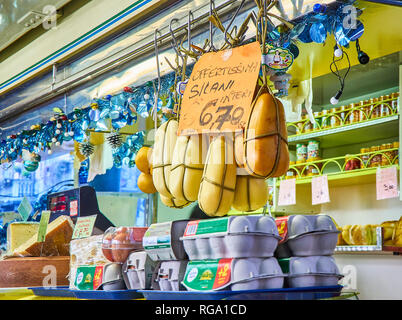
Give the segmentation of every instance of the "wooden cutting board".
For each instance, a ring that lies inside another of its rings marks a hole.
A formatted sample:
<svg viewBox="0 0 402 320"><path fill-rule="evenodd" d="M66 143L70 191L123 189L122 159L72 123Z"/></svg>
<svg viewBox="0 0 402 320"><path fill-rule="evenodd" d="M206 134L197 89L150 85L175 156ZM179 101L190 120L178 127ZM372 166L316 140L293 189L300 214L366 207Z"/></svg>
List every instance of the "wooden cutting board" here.
<svg viewBox="0 0 402 320"><path fill-rule="evenodd" d="M70 256L55 256L53 257L35 257L11 258L0 261L0 288L25 287L61 286L69 285L68 276L70 265Z"/></svg>

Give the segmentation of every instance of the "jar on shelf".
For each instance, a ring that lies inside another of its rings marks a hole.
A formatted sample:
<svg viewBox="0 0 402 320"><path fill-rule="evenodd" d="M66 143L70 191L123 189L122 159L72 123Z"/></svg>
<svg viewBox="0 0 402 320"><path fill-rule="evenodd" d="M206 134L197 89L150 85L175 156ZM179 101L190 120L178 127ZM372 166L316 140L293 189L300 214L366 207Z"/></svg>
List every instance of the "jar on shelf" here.
<svg viewBox="0 0 402 320"><path fill-rule="evenodd" d="M381 163L382 159L381 154L372 155L374 154L372 153L379 152L380 150L380 146L372 146L370 149L371 155L370 153L370 157L372 157L369 164L369 167L376 167L381 166Z"/></svg>
<svg viewBox="0 0 402 320"><path fill-rule="evenodd" d="M320 159L320 152L319 141L314 140L310 140L308 143L307 148L307 161L316 161Z"/></svg>
<svg viewBox="0 0 402 320"><path fill-rule="evenodd" d="M360 110L356 108L354 103L352 103L348 106L347 111L348 109L348 115L347 122L348 124L352 124L358 122L359 122L360 112Z"/></svg>
<svg viewBox="0 0 402 320"><path fill-rule="evenodd" d="M296 147L296 155L297 161L304 162L307 160L308 154L307 149L307 145L303 144L297 144Z"/></svg>
<svg viewBox="0 0 402 320"><path fill-rule="evenodd" d="M365 100L367 101L361 101L358 103L359 111L359 120L362 121L366 120L368 119L369 107L366 105L369 104L369 100Z"/></svg>
<svg viewBox="0 0 402 320"><path fill-rule="evenodd" d="M347 154L345 157L345 162L346 162L344 170L347 171L353 170L360 169L361 165L361 161L357 158L356 158L351 155Z"/></svg>
<svg viewBox="0 0 402 320"><path fill-rule="evenodd" d="M299 135L300 134L304 132L304 127L305 121L307 118L307 116L305 115L303 115L300 120L296 123L297 125Z"/></svg>
<svg viewBox="0 0 402 320"><path fill-rule="evenodd" d="M399 92L398 92L390 94L392 99L394 99L391 102L392 109L394 113L398 113L399 111L399 104L398 102Z"/></svg>
<svg viewBox="0 0 402 320"><path fill-rule="evenodd" d="M330 111L331 114L329 118L329 123L331 128L337 127L341 125L339 115L337 113L338 109L336 108L331 108Z"/></svg>
<svg viewBox="0 0 402 320"><path fill-rule="evenodd" d="M377 98L372 98L371 100L370 98L371 109L370 107L371 115L371 119L379 118L381 115L381 105L379 103L379 99Z"/></svg>
<svg viewBox="0 0 402 320"><path fill-rule="evenodd" d="M369 154L366 154L370 152L370 149L368 148L361 148L360 151L361 154L360 159L361 159L363 164L364 164L364 167L368 167L368 163L370 156Z"/></svg>
<svg viewBox="0 0 402 320"><path fill-rule="evenodd" d="M295 165L295 161L290 161L289 166L289 168L286 174L285 180L286 179L290 179L297 178L297 173L293 166Z"/></svg>
<svg viewBox="0 0 402 320"><path fill-rule="evenodd" d="M386 166L391 164L393 157L393 151L388 151L391 149L392 149L393 144L392 143L388 143L386 144L382 144L380 148L380 149L382 152L382 157L381 166Z"/></svg>
<svg viewBox="0 0 402 320"><path fill-rule="evenodd" d="M398 148L398 150L394 150L393 153L392 157L393 161L393 164L399 164L399 159L398 155L399 151L399 142L397 141L395 142L393 142L392 147L394 148Z"/></svg>
<svg viewBox="0 0 402 320"><path fill-rule="evenodd" d="M304 168L306 164L305 161L298 160L297 162L296 160L296 167L294 167L298 170L300 177L302 177L306 175L306 170L303 171Z"/></svg>
<svg viewBox="0 0 402 320"><path fill-rule="evenodd" d="M315 166L311 165L308 165L306 169L307 175L308 176L314 176L319 175L319 171L318 170Z"/></svg>
<svg viewBox="0 0 402 320"><path fill-rule="evenodd" d="M322 117L321 118L321 127L322 129L326 129L330 127L329 118L328 114L329 114L328 110L323 110L321 113Z"/></svg>
<svg viewBox="0 0 402 320"><path fill-rule="evenodd" d="M321 112L314 112L314 119L313 130L315 131L320 130L321 126L321 120L320 115L321 117Z"/></svg>
<svg viewBox="0 0 402 320"><path fill-rule="evenodd" d="M341 118L342 124L345 124L346 118L347 111L346 113L347 108L346 106L342 106L337 109L337 112L340 118Z"/></svg>
<svg viewBox="0 0 402 320"><path fill-rule="evenodd" d="M392 108L389 101L391 97L390 95L380 96L380 116L383 117L391 115L392 111Z"/></svg>

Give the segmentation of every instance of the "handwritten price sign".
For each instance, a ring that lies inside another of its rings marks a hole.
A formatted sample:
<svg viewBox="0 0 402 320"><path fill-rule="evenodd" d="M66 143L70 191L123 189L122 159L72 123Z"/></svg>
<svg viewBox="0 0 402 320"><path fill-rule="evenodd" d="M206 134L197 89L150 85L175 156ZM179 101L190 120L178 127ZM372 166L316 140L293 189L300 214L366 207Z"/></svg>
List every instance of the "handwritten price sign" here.
<svg viewBox="0 0 402 320"><path fill-rule="evenodd" d="M296 203L296 179L289 179L287 180L281 180L280 183L279 195L278 200L278 206L295 205Z"/></svg>
<svg viewBox="0 0 402 320"><path fill-rule="evenodd" d="M312 194L312 205L315 205L330 202L329 192L328 181L327 175L321 175L323 176L313 177L311 182Z"/></svg>
<svg viewBox="0 0 402 320"><path fill-rule="evenodd" d="M200 133L213 133L225 131L233 132L245 127L251 108L252 101L259 73L261 61L261 52L259 43L256 42L224 51L205 53L195 64L183 95L178 134L182 135Z"/></svg>
<svg viewBox="0 0 402 320"><path fill-rule="evenodd" d="M78 217L75 226L74 231L72 237L72 239L77 239L81 238L90 237L92 234L95 222L97 215L91 215L93 216Z"/></svg>
<svg viewBox="0 0 402 320"><path fill-rule="evenodd" d="M389 199L390 198L395 198L399 196L398 189L397 168L395 167L383 168L385 169L378 168L376 174L376 180L377 200Z"/></svg>

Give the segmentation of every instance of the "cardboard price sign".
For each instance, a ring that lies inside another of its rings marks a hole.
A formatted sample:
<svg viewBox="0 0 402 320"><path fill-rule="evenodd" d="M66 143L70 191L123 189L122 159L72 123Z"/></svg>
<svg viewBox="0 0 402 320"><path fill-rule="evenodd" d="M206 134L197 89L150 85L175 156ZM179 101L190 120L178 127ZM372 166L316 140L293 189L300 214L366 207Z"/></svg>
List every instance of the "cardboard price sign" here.
<svg viewBox="0 0 402 320"><path fill-rule="evenodd" d="M312 205L315 205L330 202L329 192L328 181L327 175L321 175L323 176L313 177L311 182L312 196Z"/></svg>
<svg viewBox="0 0 402 320"><path fill-rule="evenodd" d="M295 205L296 203L296 179L290 179L288 180L281 180L280 183L279 195L278 200L278 206Z"/></svg>
<svg viewBox="0 0 402 320"><path fill-rule="evenodd" d="M248 119L251 108L252 101L258 78L261 62L261 51L259 42L254 42L246 45L218 52L212 52L202 55L195 65L183 95L179 125L178 134L182 135L200 133L213 133L225 131L232 132L244 128Z"/></svg>
<svg viewBox="0 0 402 320"><path fill-rule="evenodd" d="M376 174L376 186L377 200L389 199L390 198L395 198L399 196L398 187L397 169L394 165L394 167L384 168L378 168Z"/></svg>
<svg viewBox="0 0 402 320"><path fill-rule="evenodd" d="M72 237L72 239L78 239L80 238L91 237L97 215L92 215L90 216L81 217L77 218L77 219Z"/></svg>

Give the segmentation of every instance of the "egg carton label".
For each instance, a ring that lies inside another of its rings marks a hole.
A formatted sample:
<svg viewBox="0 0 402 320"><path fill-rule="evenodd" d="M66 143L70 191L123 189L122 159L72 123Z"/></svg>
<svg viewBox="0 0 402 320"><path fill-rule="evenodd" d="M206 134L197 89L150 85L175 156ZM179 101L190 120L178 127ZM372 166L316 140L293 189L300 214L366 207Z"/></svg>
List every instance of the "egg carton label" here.
<svg viewBox="0 0 402 320"><path fill-rule="evenodd" d="M288 222L289 216L284 216L286 217L279 217L275 219L279 235L282 239L278 242L280 243L284 242L286 240L288 233Z"/></svg>
<svg viewBox="0 0 402 320"><path fill-rule="evenodd" d="M187 238L195 236L208 234L227 233L228 231L228 226L229 218L226 217L219 219L204 220L190 221L187 225L183 237Z"/></svg>
<svg viewBox="0 0 402 320"><path fill-rule="evenodd" d="M151 225L146 232L143 238L143 245L144 249L148 250L155 249L171 249L171 234L172 222L168 222L164 223L155 224Z"/></svg>
<svg viewBox="0 0 402 320"><path fill-rule="evenodd" d="M232 259L220 259L197 261L190 261L187 266L186 273L183 282L184 286L191 290L206 291L220 289L230 284L231 279L231 275Z"/></svg>
<svg viewBox="0 0 402 320"><path fill-rule="evenodd" d="M103 276L104 270L104 265L90 265L86 266L78 266L75 279L75 287L79 290L96 290L102 283Z"/></svg>

